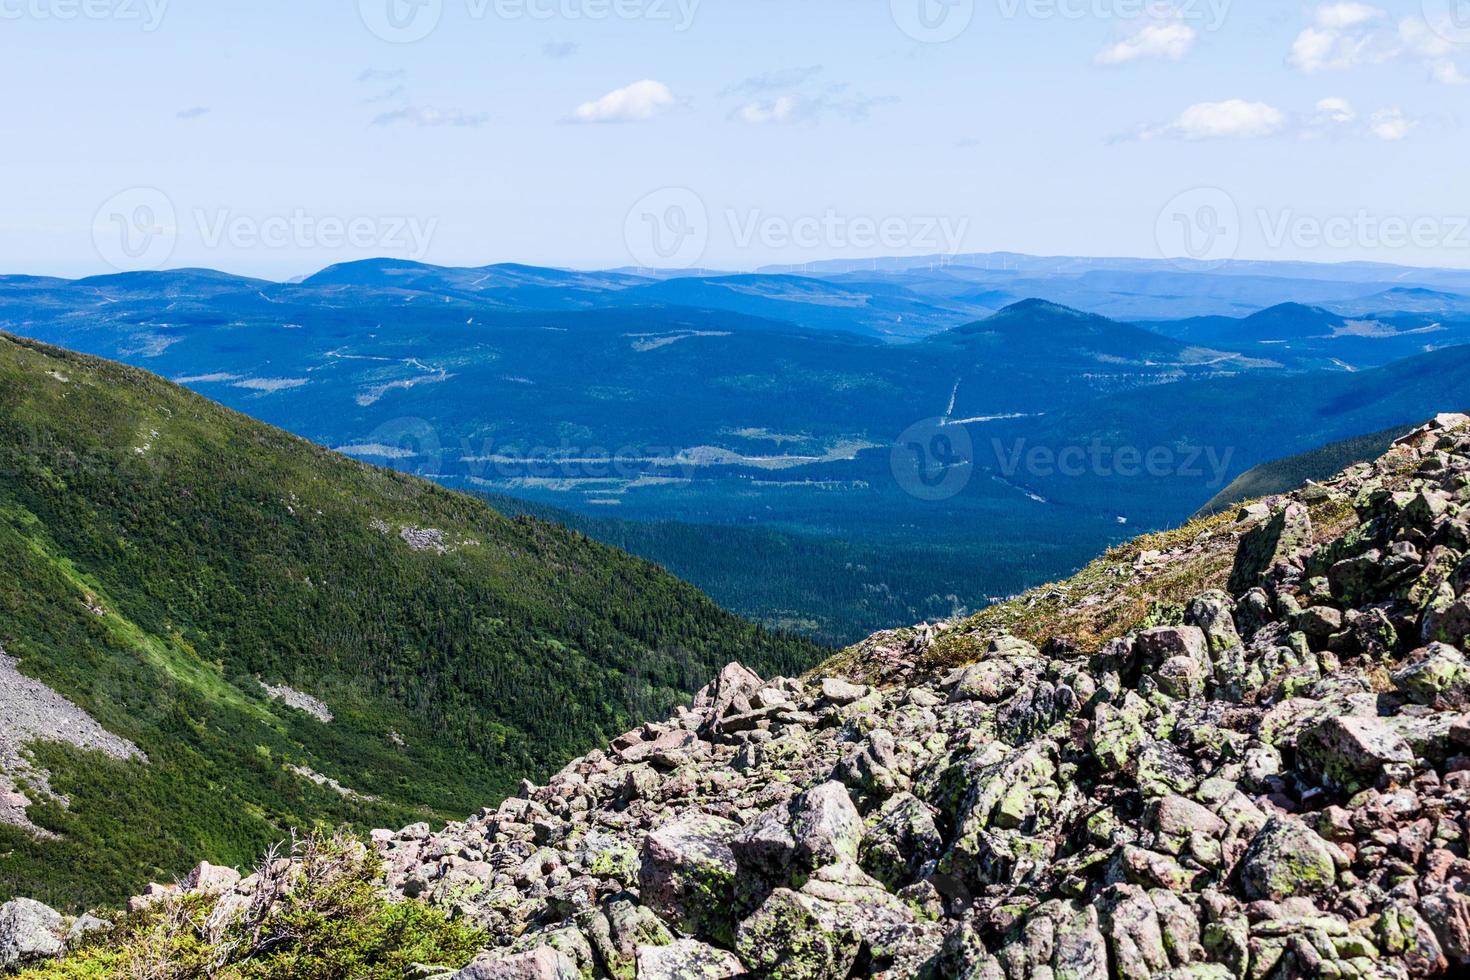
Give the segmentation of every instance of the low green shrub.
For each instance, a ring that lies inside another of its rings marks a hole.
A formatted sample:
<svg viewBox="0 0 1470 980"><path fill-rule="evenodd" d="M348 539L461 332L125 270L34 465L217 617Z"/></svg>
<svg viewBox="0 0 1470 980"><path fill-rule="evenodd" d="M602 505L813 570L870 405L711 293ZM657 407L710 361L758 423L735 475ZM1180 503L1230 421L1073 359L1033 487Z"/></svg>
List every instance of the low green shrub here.
<svg viewBox="0 0 1470 980"><path fill-rule="evenodd" d="M469 961L486 941L480 932L418 901L391 902L381 893L381 864L374 853L348 834L315 835L294 844L289 860L270 853L257 870L254 894L245 899L190 895L167 899L144 911L118 917L111 929L99 932L68 957L21 975L20 980L373 980L399 980L416 974L419 965L454 969Z"/></svg>

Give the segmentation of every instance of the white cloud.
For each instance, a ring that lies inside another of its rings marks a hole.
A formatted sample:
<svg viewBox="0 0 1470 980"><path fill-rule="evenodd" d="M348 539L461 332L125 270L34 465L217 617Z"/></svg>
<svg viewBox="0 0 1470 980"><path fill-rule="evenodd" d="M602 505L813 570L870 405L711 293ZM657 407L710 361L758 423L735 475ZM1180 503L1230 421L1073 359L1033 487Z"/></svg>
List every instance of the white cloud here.
<svg viewBox="0 0 1470 980"><path fill-rule="evenodd" d="M758 124L789 121L796 112L798 105L796 98L788 95L782 95L773 100L748 104L738 111L739 118L747 123Z"/></svg>
<svg viewBox="0 0 1470 980"><path fill-rule="evenodd" d="M671 108L676 102L674 95L665 84L652 80L643 80L613 91L596 100L579 105L573 115L574 121L586 123L605 123L647 120Z"/></svg>
<svg viewBox="0 0 1470 980"><path fill-rule="evenodd" d="M724 89L720 94L724 96L739 96L750 97L795 88L811 80L823 72L821 65L814 65L768 72L747 78Z"/></svg>
<svg viewBox="0 0 1470 980"><path fill-rule="evenodd" d="M1470 82L1470 78L1453 62L1445 61L1431 65L1431 75L1436 82L1448 85L1464 85Z"/></svg>
<svg viewBox="0 0 1470 980"><path fill-rule="evenodd" d="M1368 64L1380 64L1397 60L1415 61L1424 65L1432 79L1445 84L1462 84L1469 81L1455 59L1460 47L1452 42L1454 26L1446 16L1432 21L1424 17L1408 17L1394 24L1383 9L1358 2L1324 3L1313 10L1312 23L1298 34L1287 57L1288 64L1305 73L1346 70Z"/></svg>
<svg viewBox="0 0 1470 980"><path fill-rule="evenodd" d="M1404 114L1402 110L1396 108L1377 111L1371 116L1369 132L1380 140L1392 142L1403 140L1416 124Z"/></svg>
<svg viewBox="0 0 1470 980"><path fill-rule="evenodd" d="M1372 36L1351 34L1329 29L1307 28L1296 39L1288 58L1289 64L1308 74L1329 70L1343 70L1354 67L1370 57L1370 50L1373 40Z"/></svg>
<svg viewBox="0 0 1470 980"><path fill-rule="evenodd" d="M1433 79L1444 84L1459 85L1470 81L1454 60L1454 55L1463 48L1449 40L1455 35L1456 26L1447 22L1432 23L1425 19L1407 18L1398 24L1398 37L1406 54L1423 62L1428 68Z"/></svg>
<svg viewBox="0 0 1470 980"><path fill-rule="evenodd" d="M1316 106L1317 120L1321 122L1337 124L1347 124L1356 120L1358 114L1346 99L1330 97L1319 101Z"/></svg>
<svg viewBox="0 0 1470 980"><path fill-rule="evenodd" d="M1246 139L1285 135L1306 139L1373 138L1386 141L1404 140L1421 122L1396 107L1385 107L1370 114L1362 113L1346 98L1333 96L1320 99L1311 111L1284 111L1268 104L1237 99L1191 106L1170 123L1140 128L1132 137L1145 140L1164 137L1196 141L1226 138Z"/></svg>
<svg viewBox="0 0 1470 980"><path fill-rule="evenodd" d="M873 97L849 91L848 85L829 85L819 91L803 92L790 92L744 103L733 110L729 118L750 124L786 123L814 126L827 119L842 119L852 122L860 122L868 118L875 108L896 101L893 97Z"/></svg>
<svg viewBox="0 0 1470 980"><path fill-rule="evenodd" d="M1351 136L1369 137L1391 142L1403 140L1420 123L1395 106L1375 111L1363 121L1357 111L1346 99L1331 97L1319 101L1311 121L1302 128L1301 136L1308 138Z"/></svg>
<svg viewBox="0 0 1470 980"><path fill-rule="evenodd" d="M481 126L490 120L487 113L467 113L461 110L441 110L428 106L406 106L401 108L381 113L372 120L373 126L387 126L403 123L409 123L426 128L446 127L459 128L473 128Z"/></svg>
<svg viewBox="0 0 1470 980"><path fill-rule="evenodd" d="M1336 2L1320 5L1315 12L1316 23L1325 28L1335 30L1350 29L1386 16L1386 11L1361 2Z"/></svg>
<svg viewBox="0 0 1470 980"><path fill-rule="evenodd" d="M1179 22L1149 24L1137 33L1100 51L1096 57L1096 63L1106 65L1117 65L1143 58L1161 58L1176 61L1181 60L1192 48L1197 38L1197 33L1193 27Z"/></svg>
<svg viewBox="0 0 1470 980"><path fill-rule="evenodd" d="M1163 129L1161 133L1191 140L1218 138L1259 138L1274 135L1286 126L1286 116L1281 110L1264 103L1233 99L1220 102L1196 104L1188 108L1172 123ZM1149 135L1160 135L1156 132Z"/></svg>

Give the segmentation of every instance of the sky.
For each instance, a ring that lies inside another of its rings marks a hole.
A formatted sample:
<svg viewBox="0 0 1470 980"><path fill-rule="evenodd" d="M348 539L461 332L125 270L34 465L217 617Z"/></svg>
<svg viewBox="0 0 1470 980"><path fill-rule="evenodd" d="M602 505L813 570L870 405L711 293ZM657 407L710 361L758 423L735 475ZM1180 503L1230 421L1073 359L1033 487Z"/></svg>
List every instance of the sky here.
<svg viewBox="0 0 1470 980"><path fill-rule="evenodd" d="M0 273L80 276L135 269L201 266L280 280L373 255L468 267L503 262L583 268L700 266L736 270L823 260L987 251L1071 255L1356 261L1470 267L1470 145L1464 125L1470 90L1470 0L1300 3L1271 0L71 0L0 0L0 188Z"/></svg>

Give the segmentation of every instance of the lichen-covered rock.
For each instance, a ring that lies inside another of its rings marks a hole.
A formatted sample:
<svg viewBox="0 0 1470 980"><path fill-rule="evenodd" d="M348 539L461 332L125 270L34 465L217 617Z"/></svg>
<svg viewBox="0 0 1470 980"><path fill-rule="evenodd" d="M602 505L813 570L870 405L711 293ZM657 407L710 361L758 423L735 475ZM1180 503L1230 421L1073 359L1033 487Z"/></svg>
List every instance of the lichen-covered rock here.
<svg viewBox="0 0 1470 980"><path fill-rule="evenodd" d="M1248 533L1241 539L1229 585L1230 591L1235 594L1243 593L1258 585L1269 570L1279 563L1290 561L1296 553L1312 543L1313 530L1308 507L1297 501L1290 501L1267 522Z"/></svg>
<svg viewBox="0 0 1470 980"><path fill-rule="evenodd" d="M1211 591L1197 597L1189 603L1185 614L1186 622L1198 628L1204 633L1210 655L1215 656L1243 644L1232 615L1234 603L1230 596L1221 591Z"/></svg>
<svg viewBox="0 0 1470 980"><path fill-rule="evenodd" d="M730 842L740 828L729 820L709 815L694 815L665 826L647 835L639 875L642 901L671 922L682 932L692 936L729 942L733 931L732 916L737 866Z"/></svg>
<svg viewBox="0 0 1470 980"><path fill-rule="evenodd" d="M773 980L841 980L849 976L861 949L861 942L855 933L841 924L825 920L817 900L785 888L775 890L755 913L740 924L735 940L735 949L746 966Z"/></svg>
<svg viewBox="0 0 1470 980"><path fill-rule="evenodd" d="M1401 958L1409 975L1413 977L1426 977L1438 975L1448 969L1448 962L1433 930L1416 909L1408 902L1397 902L1383 911L1378 920L1377 935L1382 952L1392 957Z"/></svg>
<svg viewBox="0 0 1470 980"><path fill-rule="evenodd" d="M608 976L616 980L633 980L637 972L636 961L639 950L646 947L668 945L675 938L649 907L639 905L631 895L617 895L609 898L600 909L582 915L578 921L588 942Z"/></svg>
<svg viewBox="0 0 1470 980"><path fill-rule="evenodd" d="M1434 643L1410 656L1408 664L1393 675L1394 685L1416 703L1446 710L1462 710L1470 706L1470 664L1459 650L1442 643Z"/></svg>
<svg viewBox="0 0 1470 980"><path fill-rule="evenodd" d="M861 841L859 862L865 871L895 891L910 883L926 862L937 859L942 852L944 841L935 821L932 809L912 794L902 793L888 799Z"/></svg>
<svg viewBox="0 0 1470 980"><path fill-rule="evenodd" d="M831 781L817 786L803 794L794 805L791 832L796 844L796 857L807 869L844 861L856 860L863 833L862 818L842 783Z"/></svg>
<svg viewBox="0 0 1470 980"><path fill-rule="evenodd" d="M1240 877L1248 898L1278 900L1300 896L1317 896L1332 888L1336 880L1337 856L1330 844L1299 820L1287 816L1270 819L1252 841L1240 864Z"/></svg>
<svg viewBox="0 0 1470 980"><path fill-rule="evenodd" d="M1336 716L1328 718L1307 731L1298 739L1297 748L1308 774L1324 783L1349 793L1374 785L1387 765L1410 764L1415 760L1413 750L1401 735L1382 718L1361 716Z"/></svg>
<svg viewBox="0 0 1470 980"><path fill-rule="evenodd" d="M667 945L642 946L637 949L637 980L724 980L744 975L746 971L738 959L731 953L693 940L681 939Z"/></svg>
<svg viewBox="0 0 1470 980"><path fill-rule="evenodd" d="M453 976L452 980L582 980L582 974L574 962L563 953L549 946L543 946L533 950L506 956L498 956L492 953L482 955Z"/></svg>

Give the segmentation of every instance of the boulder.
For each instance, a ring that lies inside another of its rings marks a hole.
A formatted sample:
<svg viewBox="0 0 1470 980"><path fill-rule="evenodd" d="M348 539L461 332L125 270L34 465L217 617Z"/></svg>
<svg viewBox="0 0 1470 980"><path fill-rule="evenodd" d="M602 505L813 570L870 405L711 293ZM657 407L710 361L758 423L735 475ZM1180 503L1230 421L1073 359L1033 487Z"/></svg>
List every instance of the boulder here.
<svg viewBox="0 0 1470 980"><path fill-rule="evenodd" d="M1146 668L1155 668L1176 657L1184 657L1197 662L1207 670L1211 665L1207 638L1203 630L1195 626L1168 626L1154 628L1142 632L1136 637L1135 646L1138 655Z"/></svg>
<svg viewBox="0 0 1470 980"><path fill-rule="evenodd" d="M1443 710L1462 710L1470 705L1470 667L1461 651L1442 643L1433 643L1409 656L1407 665L1393 675L1394 686L1415 702Z"/></svg>
<svg viewBox="0 0 1470 980"><path fill-rule="evenodd" d="M1197 699L1205 695L1210 674L1198 660L1187 656L1175 656L1163 662L1158 668L1154 675L1160 691L1170 697L1177 699Z"/></svg>
<svg viewBox="0 0 1470 980"><path fill-rule="evenodd" d="M725 666L711 684L699 692L694 699L693 710L704 719L704 728L718 728L718 721L728 714L742 714L750 711L752 707L750 696L764 685L758 675L738 663L732 663Z"/></svg>
<svg viewBox="0 0 1470 980"><path fill-rule="evenodd" d="M667 945L640 946L637 951L637 980L723 980L745 975L745 969L732 953L689 939L681 939Z"/></svg>
<svg viewBox="0 0 1470 980"><path fill-rule="evenodd" d="M1303 611L1295 617L1295 628L1315 640L1323 640L1343 630L1343 615L1341 611L1331 606L1314 606Z"/></svg>
<svg viewBox="0 0 1470 980"><path fill-rule="evenodd" d="M842 783L831 781L813 788L799 797L793 809L791 832L796 844L796 856L808 869L844 861L856 861L863 832L862 818Z"/></svg>
<svg viewBox="0 0 1470 980"><path fill-rule="evenodd" d="M856 933L822 915L819 901L783 887L773 892L755 913L741 923L735 936L735 947L743 964L769 980L843 980L849 976L861 950L861 943Z"/></svg>
<svg viewBox="0 0 1470 980"><path fill-rule="evenodd" d="M1267 572L1280 562L1291 560L1299 550L1312 545L1313 529L1308 509L1304 504L1292 500L1269 520L1243 535L1238 547L1233 572L1228 585L1231 594L1239 595L1260 584Z"/></svg>
<svg viewBox="0 0 1470 980"><path fill-rule="evenodd" d="M1350 793L1374 785L1386 765L1412 763L1415 757L1412 749L1402 736L1382 718L1361 716L1338 716L1328 718L1303 733L1298 739L1297 749L1306 771L1325 785Z"/></svg>
<svg viewBox="0 0 1470 980"><path fill-rule="evenodd" d="M868 694L870 689L865 686L854 684L838 678L824 678L821 684L821 690L823 698L830 703L836 705L846 705L860 700Z"/></svg>
<svg viewBox="0 0 1470 980"><path fill-rule="evenodd" d="M740 828L729 820L706 814L694 814L649 833L644 843L639 878L642 901L685 934L727 944L733 939L733 907L738 866L730 844Z"/></svg>
<svg viewBox="0 0 1470 980"><path fill-rule="evenodd" d="M1240 863L1239 875L1247 896L1254 899L1280 900L1294 897L1320 895L1335 884L1338 855L1331 845L1300 820L1289 817L1277 817L1269 820L1255 836Z"/></svg>
<svg viewBox="0 0 1470 980"><path fill-rule="evenodd" d="M885 803L871 828L862 839L859 851L860 864L866 872L895 891L909 883L925 863L940 856L943 846L943 838L936 824L933 811L918 798L908 793L900 793Z"/></svg>
<svg viewBox="0 0 1470 980"><path fill-rule="evenodd" d="M797 846L791 828L790 804L782 804L764 811L739 832L730 842L732 852L741 868L753 871L769 880L784 880L795 862Z"/></svg>
<svg viewBox="0 0 1470 980"><path fill-rule="evenodd" d="M483 954L453 976L450 980L582 980L582 973L571 958L550 946L542 946L533 950L505 956L492 953Z"/></svg>
<svg viewBox="0 0 1470 980"><path fill-rule="evenodd" d="M185 891L197 894L210 895L219 895L234 889L241 880L241 874L233 868L214 865L207 862L201 862L179 883Z"/></svg>
<svg viewBox="0 0 1470 980"><path fill-rule="evenodd" d="M66 931L63 918L58 912L38 902L18 897L0 907L0 970L9 970L37 963L60 954L63 950Z"/></svg>
<svg viewBox="0 0 1470 980"><path fill-rule="evenodd" d="M637 958L639 949L667 945L675 938L649 908L639 904L632 896L624 894L610 897L600 909L580 916L578 922L587 940L607 974L614 980L633 980L637 973Z"/></svg>
<svg viewBox="0 0 1470 980"><path fill-rule="evenodd" d="M1212 590L1197 597L1189 603L1185 613L1185 622L1198 628L1204 633L1209 653L1213 657L1243 644L1233 618L1233 602L1227 594Z"/></svg>

